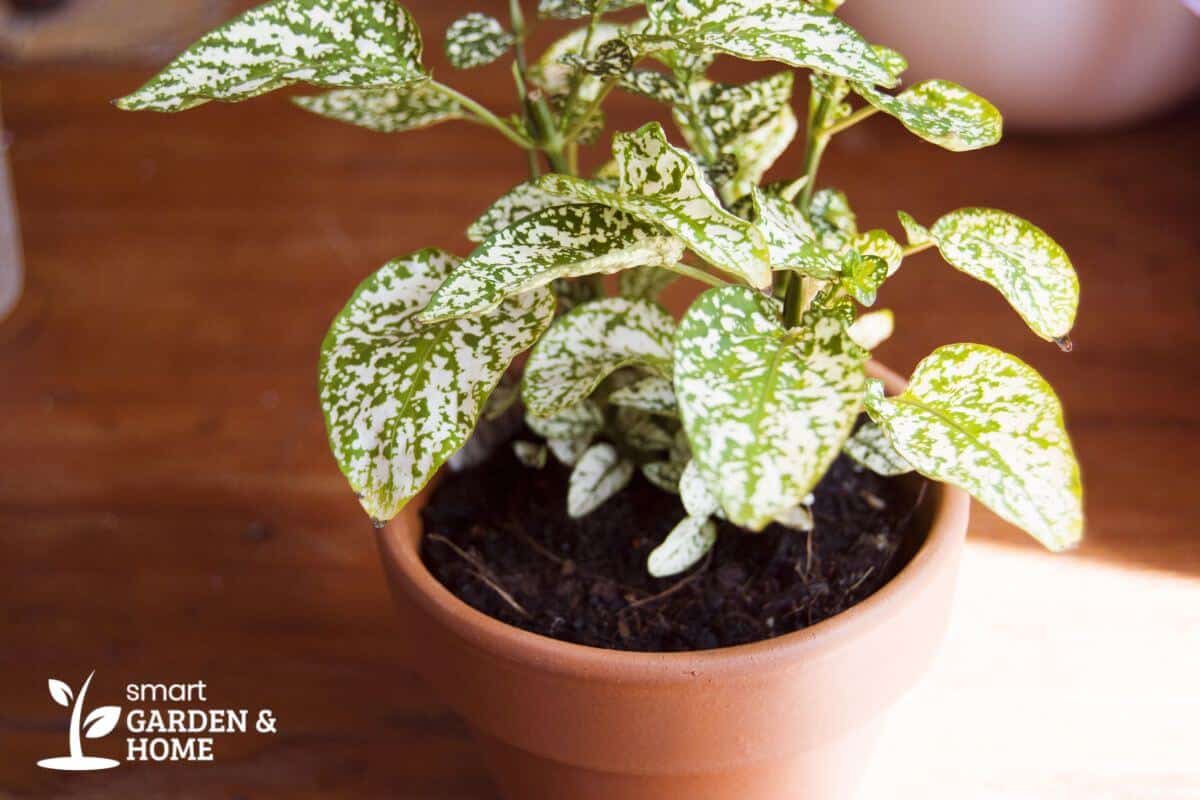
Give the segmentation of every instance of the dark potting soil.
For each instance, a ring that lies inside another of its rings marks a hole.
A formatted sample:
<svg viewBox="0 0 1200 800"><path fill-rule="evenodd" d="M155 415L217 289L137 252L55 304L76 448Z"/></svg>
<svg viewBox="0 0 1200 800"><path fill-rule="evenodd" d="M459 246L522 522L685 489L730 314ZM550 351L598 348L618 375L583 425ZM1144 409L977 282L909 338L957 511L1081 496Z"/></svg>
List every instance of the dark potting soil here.
<svg viewBox="0 0 1200 800"><path fill-rule="evenodd" d="M815 490L814 529L811 534L773 524L757 535L721 521L716 546L696 567L681 575L656 580L646 572L646 558L684 514L678 498L654 487L638 473L628 487L582 520L569 518L564 508L569 470L550 458L542 470L521 466L507 445L501 445L487 462L475 468L445 476L423 512L422 559L436 579L472 607L512 625L562 640L618 650L653 651L701 650L752 642L796 631L838 613L869 596L894 575L908 554L904 539L916 499L897 480L880 477L841 455Z"/></svg>

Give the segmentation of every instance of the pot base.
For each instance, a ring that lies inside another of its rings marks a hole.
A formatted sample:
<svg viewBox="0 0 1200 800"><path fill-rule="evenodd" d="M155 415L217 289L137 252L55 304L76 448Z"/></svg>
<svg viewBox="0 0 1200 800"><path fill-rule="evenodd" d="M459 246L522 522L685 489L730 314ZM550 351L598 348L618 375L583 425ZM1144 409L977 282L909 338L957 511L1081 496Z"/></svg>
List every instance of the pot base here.
<svg viewBox="0 0 1200 800"><path fill-rule="evenodd" d="M874 748L881 726L876 720L822 746L801 752L785 760L771 762L751 761L734 770L674 775L623 774L582 768L538 756L487 736L475 735L486 766L505 800L664 800L669 797L696 800L844 800L852 796Z"/></svg>

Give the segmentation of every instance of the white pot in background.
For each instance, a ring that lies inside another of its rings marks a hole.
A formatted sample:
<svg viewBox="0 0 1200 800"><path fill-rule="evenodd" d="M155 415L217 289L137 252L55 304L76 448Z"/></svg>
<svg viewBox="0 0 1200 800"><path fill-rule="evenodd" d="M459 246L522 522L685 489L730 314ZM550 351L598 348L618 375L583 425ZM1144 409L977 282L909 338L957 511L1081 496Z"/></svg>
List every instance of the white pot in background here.
<svg viewBox="0 0 1200 800"><path fill-rule="evenodd" d="M933 76L955 81L990 99L1000 110L1009 128L1046 130L1097 127L1127 123L1169 109L1200 87L1200 19L1179 0L875 0L848 0L839 13L871 41L895 48L911 61L905 83Z"/></svg>

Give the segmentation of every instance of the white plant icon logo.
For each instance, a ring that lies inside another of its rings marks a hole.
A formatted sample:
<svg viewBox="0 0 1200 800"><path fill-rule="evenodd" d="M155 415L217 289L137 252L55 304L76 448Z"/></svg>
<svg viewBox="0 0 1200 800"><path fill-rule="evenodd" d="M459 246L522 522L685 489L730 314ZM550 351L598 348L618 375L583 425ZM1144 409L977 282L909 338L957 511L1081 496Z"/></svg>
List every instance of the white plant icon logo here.
<svg viewBox="0 0 1200 800"><path fill-rule="evenodd" d="M48 682L50 695L59 705L72 708L69 735L70 755L39 760L38 765L44 768L71 771L86 771L106 769L118 766L120 762L112 759L82 755L81 732L85 738L100 738L112 732L120 718L120 706L104 706L95 709L82 720L84 699L93 676L94 670L84 682L76 698L67 683L51 678Z"/></svg>

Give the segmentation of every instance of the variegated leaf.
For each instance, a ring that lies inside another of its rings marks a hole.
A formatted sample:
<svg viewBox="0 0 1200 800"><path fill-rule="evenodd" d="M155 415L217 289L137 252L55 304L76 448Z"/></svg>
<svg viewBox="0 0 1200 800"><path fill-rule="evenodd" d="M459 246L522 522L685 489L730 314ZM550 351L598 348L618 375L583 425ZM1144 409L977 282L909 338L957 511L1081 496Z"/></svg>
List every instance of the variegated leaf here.
<svg viewBox="0 0 1200 800"><path fill-rule="evenodd" d="M894 315L890 310L885 309L864 314L856 319L850 326L847 332L851 339L862 348L869 351L873 350L890 337L894 330Z"/></svg>
<svg viewBox="0 0 1200 800"><path fill-rule="evenodd" d="M607 398L614 405L636 409L655 414L671 416L678 415L672 382L659 376L650 376L616 391Z"/></svg>
<svg viewBox="0 0 1200 800"><path fill-rule="evenodd" d="M526 406L536 415L549 416L588 397L604 378L621 367L637 364L649 367L665 377L671 374L671 351L675 322L666 312L651 302L622 298L606 298L581 305L556 320L531 353L525 370L523 396Z"/></svg>
<svg viewBox="0 0 1200 800"><path fill-rule="evenodd" d="M435 294L421 316L426 322L478 313L495 307L507 297L545 285L556 279L613 273L634 267L673 264L683 256L683 243L656 226L609 206L598 204L571 204L547 208L525 217L488 238L450 276Z"/></svg>
<svg viewBox="0 0 1200 800"><path fill-rule="evenodd" d="M669 74L650 69L632 69L620 77L619 86L626 91L669 105L685 102L685 90L678 80Z"/></svg>
<svg viewBox="0 0 1200 800"><path fill-rule="evenodd" d="M710 84L700 92L697 101L701 122L710 133L718 147L724 148L740 137L765 125L774 119L791 98L794 76L793 72L785 71L744 85Z"/></svg>
<svg viewBox="0 0 1200 800"><path fill-rule="evenodd" d="M958 269L998 289L1034 332L1047 340L1056 340L1066 336L1073 325L1078 305L1079 285L1077 276L1068 256L1060 245L1038 227L1020 217L998 210L982 208L963 208L939 218L929 230L945 260Z"/></svg>
<svg viewBox="0 0 1200 800"><path fill-rule="evenodd" d="M903 72L907 70L908 66L907 60L902 54L895 50L881 45L873 45L872 48L879 60L894 78L899 79Z"/></svg>
<svg viewBox="0 0 1200 800"><path fill-rule="evenodd" d="M661 267L640 267L620 272L618 278L618 285L620 294L625 297L649 300L656 300L661 292L671 283L679 277L677 273Z"/></svg>
<svg viewBox="0 0 1200 800"><path fill-rule="evenodd" d="M642 465L642 473L649 482L663 491L678 494L679 490L679 484L684 464L672 460L667 461L651 462Z"/></svg>
<svg viewBox="0 0 1200 800"><path fill-rule="evenodd" d="M320 396L332 449L340 466L368 514L377 521L391 519L469 437L487 398L515 356L533 344L547 327L554 313L554 301L547 289L512 298L491 314L430 325L419 324L416 317L436 288L457 264L457 258L437 250L425 250L387 264L361 284L333 323L323 343L319 371Z"/></svg>
<svg viewBox="0 0 1200 800"><path fill-rule="evenodd" d="M910 215L903 211L898 211L897 215L906 236L910 247L920 246L932 241L933 239L932 235L928 229L919 223Z"/></svg>
<svg viewBox="0 0 1200 800"><path fill-rule="evenodd" d="M569 54L563 58L569 65L581 68L590 75L602 78L619 78L629 72L635 60L635 55L627 43L618 38L606 41L593 48L586 58L577 54Z"/></svg>
<svg viewBox="0 0 1200 800"><path fill-rule="evenodd" d="M526 416L526 423L533 432L546 439L591 439L604 428L604 417L599 407L588 399L564 409L549 417L538 417L531 414Z"/></svg>
<svg viewBox="0 0 1200 800"><path fill-rule="evenodd" d="M798 209L782 197L764 192L755 187L751 193L756 226L763 234L768 244L772 265L776 269L788 269L823 280L828 280L838 275L841 270L840 259L836 254L827 250L816 240L813 228Z"/></svg>
<svg viewBox="0 0 1200 800"><path fill-rule="evenodd" d="M515 186L494 202L470 227L467 232L468 238L475 242L482 242L489 237L529 215L547 208L564 204L562 197L542 189L535 181L526 181Z"/></svg>
<svg viewBox="0 0 1200 800"><path fill-rule="evenodd" d="M894 86L895 79L869 45L853 28L828 12L808 3L791 0L648 0L647 7L653 24L647 32L663 46L673 46L702 51L714 51L753 61L778 61L794 67L810 68L840 77L873 85Z"/></svg>
<svg viewBox="0 0 1200 800"><path fill-rule="evenodd" d="M612 444L600 443L588 448L575 465L569 479L567 505L568 514L574 518L580 518L592 512L625 487L634 475L634 464L621 457Z"/></svg>
<svg viewBox="0 0 1200 800"><path fill-rule="evenodd" d="M809 505L799 504L785 511L776 517L774 522L796 531L812 531L814 527L813 515Z"/></svg>
<svg viewBox="0 0 1200 800"><path fill-rule="evenodd" d="M573 31L557 40L547 47L535 63L530 66L531 78L550 96L566 95L569 91L576 68L568 64L570 57L579 55L588 36L588 28L584 27ZM591 39L591 47L598 47L619 37L624 29L621 25L603 22L596 26ZM578 91L579 98L586 104L595 99L604 82L591 75L583 75Z"/></svg>
<svg viewBox="0 0 1200 800"><path fill-rule="evenodd" d="M698 517L688 515L674 527L663 542L650 553L647 562L647 570L653 577L662 578L678 574L697 564L714 545L717 538L717 529L715 524L706 517Z"/></svg>
<svg viewBox="0 0 1200 800"><path fill-rule="evenodd" d="M855 432L847 442L844 451L858 463L879 475L894 476L911 472L914 468L892 445L882 428L871 422L866 422Z"/></svg>
<svg viewBox="0 0 1200 800"><path fill-rule="evenodd" d="M763 126L736 139L725 148L726 153L736 159L737 169L728 186L731 196L740 197L750 192L753 187L758 185L776 160L787 150L798 130L798 122L790 106L785 106L773 119Z"/></svg>
<svg viewBox="0 0 1200 800"><path fill-rule="evenodd" d="M543 189L582 201L607 204L650 222L660 225L683 240L691 249L715 267L744 279L754 286L765 289L771 282L769 255L760 233L750 224L725 210L704 177L703 169L689 153L673 146L668 142L660 124L654 121L632 133L621 133L614 137L613 151L620 171L618 190L611 191L592 182L557 174L544 175L540 184Z"/></svg>
<svg viewBox="0 0 1200 800"><path fill-rule="evenodd" d="M695 460L687 463L680 477L679 486L680 497L685 509L690 516L704 518L717 514L721 511L720 503L709 484L702 474Z"/></svg>
<svg viewBox="0 0 1200 800"><path fill-rule="evenodd" d="M543 469L547 462L547 449L545 445L521 440L513 441L513 451L515 456L522 465L532 469Z"/></svg>
<svg viewBox="0 0 1200 800"><path fill-rule="evenodd" d="M589 16L598 9L598 0L539 0L538 9L538 15L543 18L564 19L578 19ZM604 8L605 12L613 12L644 4L644 0L607 0Z"/></svg>
<svg viewBox="0 0 1200 800"><path fill-rule="evenodd" d="M346 89L334 90L320 95L293 97L293 102L304 109L325 117L384 133L400 132L427 127L445 121L471 118L470 114L456 100L445 93L441 85L432 81L425 81L400 88L368 90Z"/></svg>
<svg viewBox="0 0 1200 800"><path fill-rule="evenodd" d="M917 366L906 392L894 398L884 398L881 385L872 384L868 404L871 415L886 432L895 449L923 475L962 487L1002 517L1028 532L1050 549L1061 550L1076 544L1082 536L1083 517L1079 469L1064 424L1061 406L1052 389L1036 371L1013 356L983 345L957 344L937 349Z"/></svg>
<svg viewBox="0 0 1200 800"><path fill-rule="evenodd" d="M865 353L847 337L839 320L822 316L788 331L782 325L776 303L744 287L727 287L707 292L696 301L680 323L675 346L675 387L682 421L692 445L693 456L732 522L757 530L806 496L836 457L850 433L862 403Z"/></svg>
<svg viewBox="0 0 1200 800"><path fill-rule="evenodd" d="M998 110L987 100L952 82L936 79L919 83L894 96L860 84L855 84L855 91L876 108L896 118L910 131L925 140L952 151L968 151L996 144L1002 136L1002 119Z"/></svg>
<svg viewBox="0 0 1200 800"><path fill-rule="evenodd" d="M591 444L591 437L575 439L547 439L547 447L559 462L566 466L574 466Z"/></svg>
<svg viewBox="0 0 1200 800"><path fill-rule="evenodd" d="M181 111L214 100L229 102L247 99L297 82L335 88L379 89L392 88L427 79L420 62L422 46L419 32L409 13L393 0L275 0L251 10L202 37L136 92L116 101L125 110Z"/></svg>
<svg viewBox="0 0 1200 800"><path fill-rule="evenodd" d="M628 407L619 407L615 416L616 428L623 442L633 449L646 452L669 450L673 443L673 436L658 423L648 412Z"/></svg>
<svg viewBox="0 0 1200 800"><path fill-rule="evenodd" d="M816 191L811 200L809 213L811 221L823 246L830 250L838 251L851 244L858 234L856 217L845 194L838 189L827 188Z"/></svg>
<svg viewBox="0 0 1200 800"><path fill-rule="evenodd" d="M514 37L494 17L478 12L472 12L452 22L446 31L445 46L445 53L452 66L461 69L467 69L485 65L494 61L503 55L514 44Z"/></svg>
<svg viewBox="0 0 1200 800"><path fill-rule="evenodd" d="M903 247L884 229L873 229L856 235L851 242L851 246L862 255L878 257L886 263L888 278L899 269L904 256Z"/></svg>
<svg viewBox="0 0 1200 800"><path fill-rule="evenodd" d="M854 250L846 250L842 256L843 260L841 286L862 305L869 306L874 304L878 289L888 275L888 264L882 259L875 256L865 256Z"/></svg>

